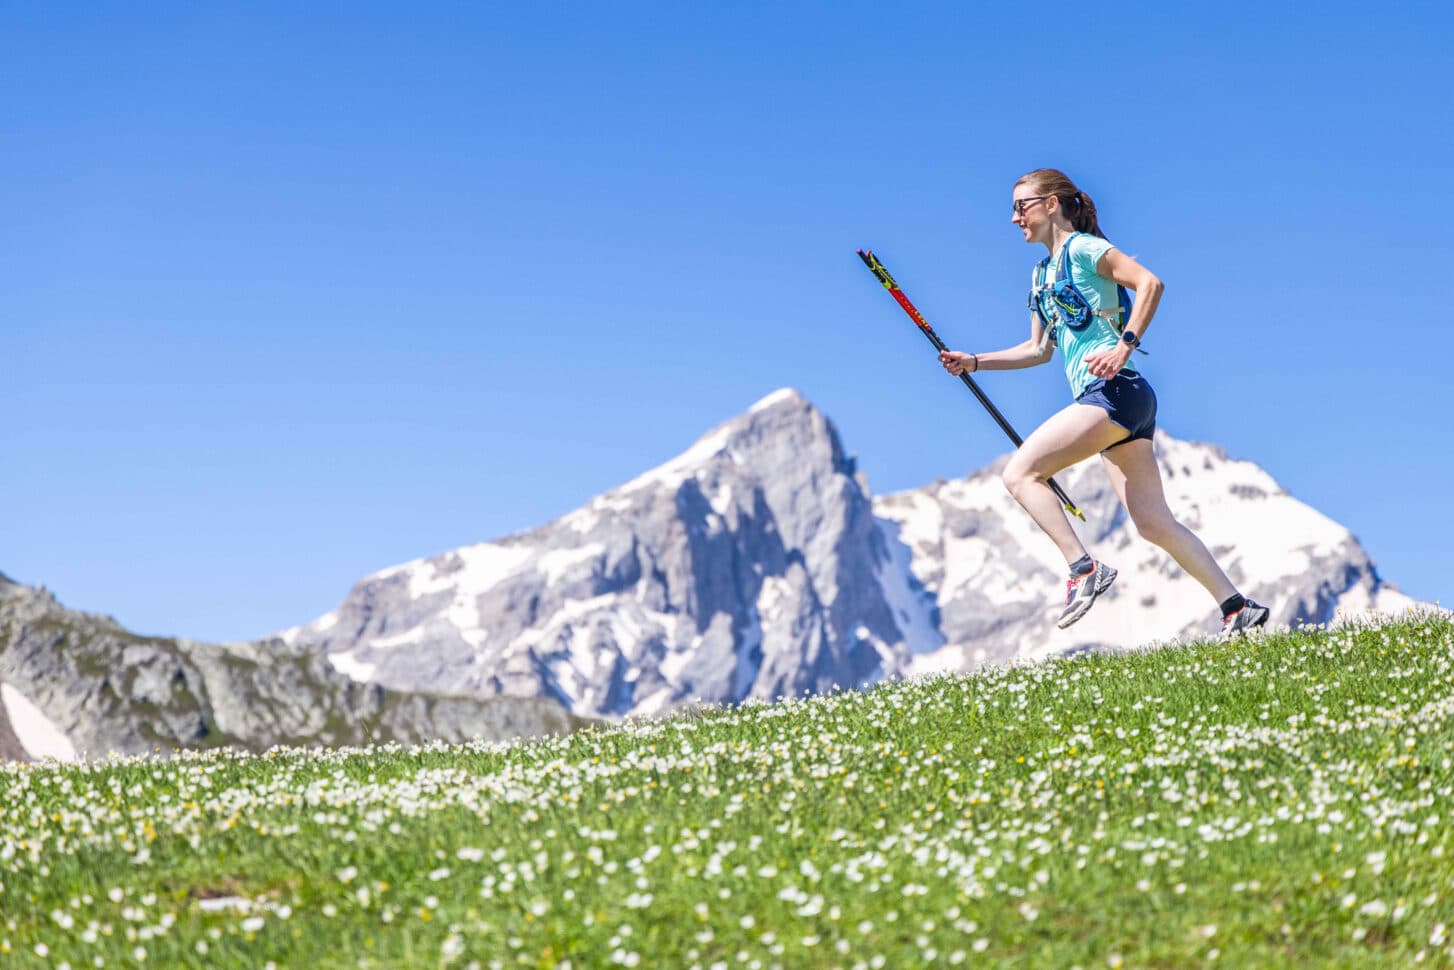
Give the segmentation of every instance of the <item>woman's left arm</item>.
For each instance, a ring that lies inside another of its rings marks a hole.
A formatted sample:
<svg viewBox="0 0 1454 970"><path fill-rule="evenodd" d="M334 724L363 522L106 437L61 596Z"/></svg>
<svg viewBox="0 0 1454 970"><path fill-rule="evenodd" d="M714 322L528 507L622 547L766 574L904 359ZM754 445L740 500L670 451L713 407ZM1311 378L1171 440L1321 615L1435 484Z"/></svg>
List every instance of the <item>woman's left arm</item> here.
<svg viewBox="0 0 1454 970"><path fill-rule="evenodd" d="M1123 329L1132 333L1140 340L1144 338L1165 286L1154 273L1118 249L1112 248L1102 255L1097 264L1098 274L1134 291L1137 297L1129 319ZM1092 376L1109 379L1120 371L1132 354L1134 348L1122 341L1116 348L1095 353L1085 359Z"/></svg>

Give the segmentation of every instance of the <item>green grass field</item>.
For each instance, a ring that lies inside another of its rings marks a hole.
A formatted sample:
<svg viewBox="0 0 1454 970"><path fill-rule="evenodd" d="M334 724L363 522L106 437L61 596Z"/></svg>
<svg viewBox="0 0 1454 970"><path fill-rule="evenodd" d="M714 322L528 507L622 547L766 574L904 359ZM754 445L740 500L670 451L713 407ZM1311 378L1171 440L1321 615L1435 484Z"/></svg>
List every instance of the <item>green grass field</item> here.
<svg viewBox="0 0 1454 970"><path fill-rule="evenodd" d="M1423 613L1375 626L1261 635L1231 644L1198 644L1013 667L621 726L538 743L188 755L77 766L5 766L0 784L0 966L93 967L872 967L1393 967L1454 965L1454 631L1448 615Z"/></svg>

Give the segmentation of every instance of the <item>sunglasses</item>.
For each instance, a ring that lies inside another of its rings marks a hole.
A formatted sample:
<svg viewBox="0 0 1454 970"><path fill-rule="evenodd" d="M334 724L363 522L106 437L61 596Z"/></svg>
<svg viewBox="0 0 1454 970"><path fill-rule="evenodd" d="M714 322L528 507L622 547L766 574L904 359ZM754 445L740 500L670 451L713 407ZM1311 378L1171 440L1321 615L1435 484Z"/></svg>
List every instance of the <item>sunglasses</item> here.
<svg viewBox="0 0 1454 970"><path fill-rule="evenodd" d="M1012 208L1015 214L1022 217L1030 204L1039 201L1049 198L1048 194L1042 196L1028 197L1013 201Z"/></svg>

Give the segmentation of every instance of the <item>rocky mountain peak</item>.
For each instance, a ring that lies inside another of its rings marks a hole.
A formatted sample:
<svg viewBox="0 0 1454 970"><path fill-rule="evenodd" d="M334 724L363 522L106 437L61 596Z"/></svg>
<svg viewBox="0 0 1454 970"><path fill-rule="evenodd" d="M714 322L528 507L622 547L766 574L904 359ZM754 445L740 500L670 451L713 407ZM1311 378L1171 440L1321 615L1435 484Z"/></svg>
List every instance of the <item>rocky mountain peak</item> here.
<svg viewBox="0 0 1454 970"><path fill-rule="evenodd" d="M450 688L479 694L522 693L551 695L577 713L612 714L657 710L694 699L734 701L870 680L897 666L909 630L928 630L930 605L891 555L872 513L870 500L830 421L795 390L783 388L706 434L682 454L538 529L385 570L359 583L338 610L283 637L319 645L342 671L401 689Z"/></svg>
<svg viewBox="0 0 1454 970"><path fill-rule="evenodd" d="M704 474L719 465L742 470L746 474L768 479L794 469L809 477L830 474L852 475L855 467L845 456L840 437L831 422L795 389L785 387L762 398L745 412L708 431L683 453L600 497L621 496L647 487L676 486L686 479Z"/></svg>

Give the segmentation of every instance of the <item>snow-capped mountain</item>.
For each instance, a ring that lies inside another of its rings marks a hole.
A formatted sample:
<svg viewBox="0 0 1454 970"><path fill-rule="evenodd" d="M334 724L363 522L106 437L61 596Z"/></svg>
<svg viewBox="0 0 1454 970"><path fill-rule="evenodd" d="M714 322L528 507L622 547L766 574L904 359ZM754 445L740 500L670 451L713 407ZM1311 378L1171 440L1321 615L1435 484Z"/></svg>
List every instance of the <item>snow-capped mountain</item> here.
<svg viewBox="0 0 1454 970"><path fill-rule="evenodd" d="M287 642L318 645L341 672L400 689L555 697L576 714L654 713L687 702L771 698L869 682L905 668L910 653L942 648L933 602L907 568L908 550L888 543L866 492L829 421L793 390L783 390L760 401L744 415L715 429L680 456L539 529L390 568L361 581L338 609L312 623L280 634Z"/></svg>
<svg viewBox="0 0 1454 970"><path fill-rule="evenodd" d="M1091 550L1121 571L1106 600L1070 631L1054 630L1065 563L999 483L998 465L967 477L873 500L830 422L795 391L782 389L713 431L676 458L538 529L389 568L362 580L334 612L279 635L291 645L320 647L339 671L395 690L553 697L579 716L653 713L693 701L730 702L856 685L896 674L968 669L985 660L1044 655L1088 647L1128 646L1216 630L1216 604L1161 551L1137 537L1093 459L1056 477L1089 517L1083 535ZM1229 460L1219 448L1179 441L1162 433L1156 442L1171 508L1202 537L1243 591L1274 607L1274 622L1328 622L1339 609L1399 611L1413 602L1379 579L1369 559L1349 531L1292 498L1253 463Z"/></svg>
<svg viewBox="0 0 1454 970"><path fill-rule="evenodd" d="M936 596L947 646L934 655L914 657L910 672L967 668L985 660L1039 657L1098 647L1128 647L1216 633L1217 603L1161 549L1141 539L1094 457L1055 476L1086 516L1086 524L1072 520L1088 550L1120 571L1116 582L1085 618L1064 632L1055 628L1060 602L1053 602L1066 577L1064 559L1005 490L999 475L1007 458L966 478L878 498L873 507L893 536L910 547L913 574ZM1324 623L1362 612L1400 613L1417 603L1380 579L1369 557L1349 530L1292 497L1255 463L1230 459L1219 447L1182 441L1159 430L1154 441L1168 503L1174 515L1200 537L1241 591L1272 608L1272 625Z"/></svg>

